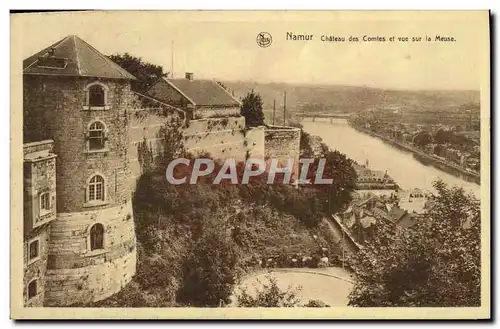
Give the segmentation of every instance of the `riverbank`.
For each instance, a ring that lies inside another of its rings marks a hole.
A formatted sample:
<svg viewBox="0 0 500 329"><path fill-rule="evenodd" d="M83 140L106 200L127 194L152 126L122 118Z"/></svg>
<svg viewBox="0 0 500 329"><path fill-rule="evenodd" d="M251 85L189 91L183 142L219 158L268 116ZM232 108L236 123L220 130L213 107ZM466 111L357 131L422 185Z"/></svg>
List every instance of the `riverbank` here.
<svg viewBox="0 0 500 329"><path fill-rule="evenodd" d="M480 175L476 173L468 171L454 164L431 155L427 154L420 150L407 144L402 143L398 141L352 124L348 122L349 126L358 131L380 139L386 143L399 149L406 151L411 152L419 162L425 165L431 165L445 172L474 183L480 186Z"/></svg>

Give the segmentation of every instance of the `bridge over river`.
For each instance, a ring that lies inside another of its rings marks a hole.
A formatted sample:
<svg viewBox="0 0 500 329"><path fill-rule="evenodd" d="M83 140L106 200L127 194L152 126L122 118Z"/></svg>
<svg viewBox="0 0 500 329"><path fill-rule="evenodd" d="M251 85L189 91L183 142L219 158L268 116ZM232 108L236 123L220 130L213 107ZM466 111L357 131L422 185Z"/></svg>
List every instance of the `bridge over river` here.
<svg viewBox="0 0 500 329"><path fill-rule="evenodd" d="M334 119L346 119L351 116L351 113L322 113L300 112L296 112L294 115L304 121L310 121L315 122L317 118L318 119L330 119L330 123L333 123Z"/></svg>

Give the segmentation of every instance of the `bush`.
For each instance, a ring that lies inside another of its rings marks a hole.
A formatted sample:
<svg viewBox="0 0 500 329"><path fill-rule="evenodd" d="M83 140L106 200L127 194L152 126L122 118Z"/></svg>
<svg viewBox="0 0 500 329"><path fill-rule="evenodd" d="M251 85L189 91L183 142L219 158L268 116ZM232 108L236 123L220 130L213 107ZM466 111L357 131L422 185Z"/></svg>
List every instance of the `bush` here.
<svg viewBox="0 0 500 329"><path fill-rule="evenodd" d="M202 228L201 236L195 245L191 253L184 263L183 274L184 281L180 297L181 301L190 305L215 307L223 303L228 303L232 292L236 277L236 268L238 256L234 243L230 238L223 227L214 224L214 226Z"/></svg>
<svg viewBox="0 0 500 329"><path fill-rule="evenodd" d="M239 294L236 295L238 307L297 307L300 301L298 294L301 288L294 288L290 287L285 291L280 290L274 277L267 276L268 283L260 283L262 288L257 288L255 296L249 294L245 288L241 288Z"/></svg>
<svg viewBox="0 0 500 329"><path fill-rule="evenodd" d="M318 300L309 300L309 302L302 307L329 307L331 306L327 304L322 301Z"/></svg>

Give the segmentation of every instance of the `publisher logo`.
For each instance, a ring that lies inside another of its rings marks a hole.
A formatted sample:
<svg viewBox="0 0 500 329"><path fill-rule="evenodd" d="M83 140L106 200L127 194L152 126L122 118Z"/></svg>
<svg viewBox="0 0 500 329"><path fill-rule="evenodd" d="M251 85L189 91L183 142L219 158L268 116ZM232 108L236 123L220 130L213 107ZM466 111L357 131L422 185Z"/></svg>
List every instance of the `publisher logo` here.
<svg viewBox="0 0 500 329"><path fill-rule="evenodd" d="M270 46L272 43L272 36L267 32L260 32L257 36L256 40L258 45L261 47L265 48Z"/></svg>

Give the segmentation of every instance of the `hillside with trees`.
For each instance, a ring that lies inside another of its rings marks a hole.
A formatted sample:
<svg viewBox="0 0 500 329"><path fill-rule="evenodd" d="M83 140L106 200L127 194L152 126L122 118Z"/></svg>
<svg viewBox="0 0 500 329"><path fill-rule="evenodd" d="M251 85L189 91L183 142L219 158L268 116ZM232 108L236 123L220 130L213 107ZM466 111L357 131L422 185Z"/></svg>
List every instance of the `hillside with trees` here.
<svg viewBox="0 0 500 329"><path fill-rule="evenodd" d="M276 118L281 120L284 101L284 92L287 92L287 107L290 112L300 111L315 112L340 112L351 113L365 110L378 106L391 106L395 105L422 110L427 108L439 111L455 106L459 107L476 108L480 100L479 91L417 90L394 90L374 88L362 86L322 85L301 84L267 83L244 81L224 81L224 85L238 98L242 99L246 94L248 90L252 90L261 95L265 111L272 111L274 101L276 101L277 114Z"/></svg>

